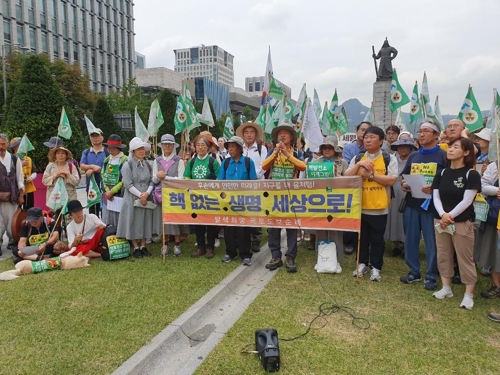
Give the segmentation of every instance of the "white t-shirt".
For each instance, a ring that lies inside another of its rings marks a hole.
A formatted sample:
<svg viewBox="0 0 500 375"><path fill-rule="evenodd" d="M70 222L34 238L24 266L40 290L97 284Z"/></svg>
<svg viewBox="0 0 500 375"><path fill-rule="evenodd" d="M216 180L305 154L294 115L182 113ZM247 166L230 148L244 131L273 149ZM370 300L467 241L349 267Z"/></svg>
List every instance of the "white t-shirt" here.
<svg viewBox="0 0 500 375"><path fill-rule="evenodd" d="M67 227L68 242L71 246L76 236L83 233L85 241L85 234L96 228L101 225L105 225L105 223L94 214L84 214L84 219L81 223L77 224L73 219Z"/></svg>

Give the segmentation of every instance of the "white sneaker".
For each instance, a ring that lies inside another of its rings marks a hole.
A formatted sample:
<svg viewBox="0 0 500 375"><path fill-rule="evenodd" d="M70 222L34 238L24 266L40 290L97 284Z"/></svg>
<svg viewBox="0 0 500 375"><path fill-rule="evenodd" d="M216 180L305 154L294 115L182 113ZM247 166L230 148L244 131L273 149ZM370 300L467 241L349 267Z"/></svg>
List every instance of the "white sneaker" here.
<svg viewBox="0 0 500 375"><path fill-rule="evenodd" d="M338 274L342 273L342 269L339 263L337 263L336 269L336 273Z"/></svg>
<svg viewBox="0 0 500 375"><path fill-rule="evenodd" d="M464 308L470 310L472 309L474 305L473 296L469 294L465 293L464 296L464 297L460 305L461 308Z"/></svg>
<svg viewBox="0 0 500 375"><path fill-rule="evenodd" d="M174 246L174 248L173 252L174 256L180 256L182 254L180 246Z"/></svg>
<svg viewBox="0 0 500 375"><path fill-rule="evenodd" d="M220 247L220 241L217 237L215 240L214 247L216 248Z"/></svg>
<svg viewBox="0 0 500 375"><path fill-rule="evenodd" d="M352 272L352 276L355 277L358 275L358 277L364 277L362 276L368 272L368 268L367 267L364 263L360 263L358 266L357 270L355 270Z"/></svg>
<svg viewBox="0 0 500 375"><path fill-rule="evenodd" d="M433 297L437 298L438 299L450 298L453 297L453 293L450 287L447 288L443 287L442 289L438 291L433 293Z"/></svg>
<svg viewBox="0 0 500 375"><path fill-rule="evenodd" d="M370 271L370 280L373 281L380 281L381 279L380 270L376 269L377 268L372 267Z"/></svg>
<svg viewBox="0 0 500 375"><path fill-rule="evenodd" d="M161 255L163 256L167 256L169 253L169 249L168 245L166 245L162 247L161 251Z"/></svg>

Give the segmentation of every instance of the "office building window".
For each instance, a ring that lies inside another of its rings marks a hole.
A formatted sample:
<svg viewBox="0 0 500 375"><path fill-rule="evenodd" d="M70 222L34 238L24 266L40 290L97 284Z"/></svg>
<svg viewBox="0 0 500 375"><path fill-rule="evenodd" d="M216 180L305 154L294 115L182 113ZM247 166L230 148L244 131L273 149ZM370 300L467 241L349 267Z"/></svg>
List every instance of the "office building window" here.
<svg viewBox="0 0 500 375"><path fill-rule="evenodd" d="M22 21L23 19L23 14L22 16L23 11L22 6L22 0L16 0L16 18L18 22Z"/></svg>
<svg viewBox="0 0 500 375"><path fill-rule="evenodd" d="M58 58L59 56L59 49L58 36L54 35L53 40L53 53L55 58Z"/></svg>
<svg viewBox="0 0 500 375"><path fill-rule="evenodd" d="M43 32L41 33L42 45L42 52L47 53L48 53L48 37L47 32Z"/></svg>
<svg viewBox="0 0 500 375"><path fill-rule="evenodd" d="M17 44L21 45L19 46L24 46L24 30L22 25L17 25Z"/></svg>
<svg viewBox="0 0 500 375"><path fill-rule="evenodd" d="M31 28L30 28L29 32L30 40L30 45L31 51L36 53L37 44L36 43L36 33L35 29Z"/></svg>
<svg viewBox="0 0 500 375"><path fill-rule="evenodd" d="M11 35L10 22L5 20L4 20L3 24L4 30L4 42L8 44L11 44Z"/></svg>

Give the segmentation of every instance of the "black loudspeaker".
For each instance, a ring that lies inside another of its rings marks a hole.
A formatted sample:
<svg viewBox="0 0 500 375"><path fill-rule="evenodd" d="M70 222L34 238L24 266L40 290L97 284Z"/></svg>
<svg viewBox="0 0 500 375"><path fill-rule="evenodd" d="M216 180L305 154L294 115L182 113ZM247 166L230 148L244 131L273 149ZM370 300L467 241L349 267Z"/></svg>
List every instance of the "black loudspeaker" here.
<svg viewBox="0 0 500 375"><path fill-rule="evenodd" d="M255 339L256 349L258 353L261 362L266 372L275 372L279 370L280 364L280 360L278 338L278 332L274 329L271 328L267 329L263 329L255 331Z"/></svg>

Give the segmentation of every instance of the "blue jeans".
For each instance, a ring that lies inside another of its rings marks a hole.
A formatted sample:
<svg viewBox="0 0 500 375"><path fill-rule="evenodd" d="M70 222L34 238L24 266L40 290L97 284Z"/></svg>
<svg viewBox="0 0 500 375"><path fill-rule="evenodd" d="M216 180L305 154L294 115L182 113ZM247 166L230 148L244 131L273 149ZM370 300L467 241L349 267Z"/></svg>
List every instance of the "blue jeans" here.
<svg viewBox="0 0 500 375"><path fill-rule="evenodd" d="M434 222L434 214L431 212L424 212L410 207L406 207L403 216L405 235L405 260L410 269L410 273L414 276L420 276L419 248L421 232L424 240L426 253L427 271L426 279L436 281L438 271L437 268L437 257L435 233Z"/></svg>

